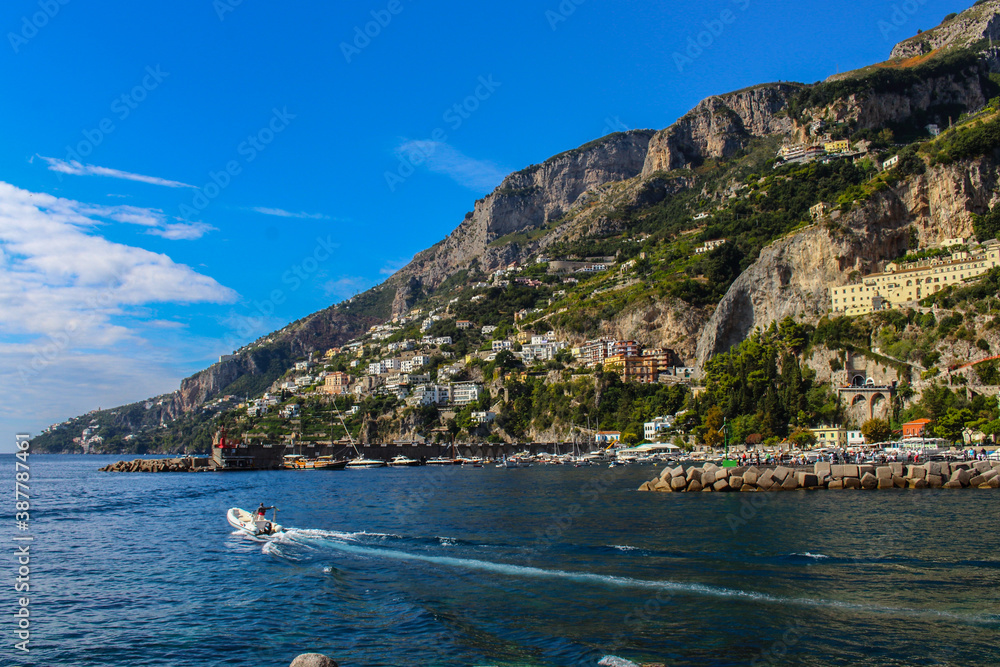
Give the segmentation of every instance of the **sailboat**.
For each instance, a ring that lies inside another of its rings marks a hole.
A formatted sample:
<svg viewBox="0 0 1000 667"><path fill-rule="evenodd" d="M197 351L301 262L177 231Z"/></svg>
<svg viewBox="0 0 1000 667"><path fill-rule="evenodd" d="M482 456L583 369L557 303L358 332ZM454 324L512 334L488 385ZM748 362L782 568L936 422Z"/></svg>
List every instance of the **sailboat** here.
<svg viewBox="0 0 1000 667"><path fill-rule="evenodd" d="M378 459L368 459L362 456L355 443L349 429L347 427L339 410L336 405L336 400L334 400L333 406L348 436L350 443L356 454L356 458L347 462L345 468L350 469L380 468L387 466L386 462Z"/></svg>

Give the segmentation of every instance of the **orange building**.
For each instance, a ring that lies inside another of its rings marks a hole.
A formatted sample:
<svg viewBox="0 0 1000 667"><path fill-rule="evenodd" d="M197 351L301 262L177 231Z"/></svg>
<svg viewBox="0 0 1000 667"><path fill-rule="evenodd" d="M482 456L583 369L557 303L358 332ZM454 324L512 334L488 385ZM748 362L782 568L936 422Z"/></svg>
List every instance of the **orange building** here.
<svg viewBox="0 0 1000 667"><path fill-rule="evenodd" d="M929 426L932 420L921 418L902 425L902 439L926 437L930 436Z"/></svg>

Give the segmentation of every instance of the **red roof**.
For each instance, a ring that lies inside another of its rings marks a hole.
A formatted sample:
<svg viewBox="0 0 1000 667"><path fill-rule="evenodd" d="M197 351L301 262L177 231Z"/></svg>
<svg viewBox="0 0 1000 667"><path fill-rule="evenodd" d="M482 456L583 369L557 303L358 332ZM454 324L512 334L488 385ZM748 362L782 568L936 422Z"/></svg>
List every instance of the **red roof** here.
<svg viewBox="0 0 1000 667"><path fill-rule="evenodd" d="M931 421L930 419L923 418L911 421L903 425L903 427L910 426L915 426L924 425L930 423Z"/></svg>

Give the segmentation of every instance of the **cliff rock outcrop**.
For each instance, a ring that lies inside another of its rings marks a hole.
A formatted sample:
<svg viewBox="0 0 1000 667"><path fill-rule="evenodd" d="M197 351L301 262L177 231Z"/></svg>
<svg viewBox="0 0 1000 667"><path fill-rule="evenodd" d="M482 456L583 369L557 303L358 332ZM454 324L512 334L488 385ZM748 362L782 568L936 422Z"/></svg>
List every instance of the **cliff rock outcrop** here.
<svg viewBox="0 0 1000 667"><path fill-rule="evenodd" d="M933 29L921 33L897 44L891 52L891 59L903 59L918 56L943 48L965 47L985 39L1000 40L1000 0L988 0L963 12ZM898 7L894 11L902 11Z"/></svg>
<svg viewBox="0 0 1000 667"><path fill-rule="evenodd" d="M713 355L725 351L742 340L757 327L762 328L787 316L815 322L829 310L829 287L846 284L852 270L865 274L881 270L885 261L896 257L907 249L910 226L917 228L922 244L936 243L946 238L972 236L972 213L983 213L998 200L997 186L1000 169L994 158L937 167L901 183L896 189L879 193L829 225L818 224L775 242L762 251L757 261L734 282L706 325L698 342L697 355L699 367Z"/></svg>
<svg viewBox="0 0 1000 667"><path fill-rule="evenodd" d="M803 88L800 84L778 83L761 85L724 95L709 97L668 128L657 133L650 143L642 173L645 178L656 172L696 166L707 158L728 158L745 146L754 137L790 132L795 126L790 118L775 115L787 106L789 98Z"/></svg>

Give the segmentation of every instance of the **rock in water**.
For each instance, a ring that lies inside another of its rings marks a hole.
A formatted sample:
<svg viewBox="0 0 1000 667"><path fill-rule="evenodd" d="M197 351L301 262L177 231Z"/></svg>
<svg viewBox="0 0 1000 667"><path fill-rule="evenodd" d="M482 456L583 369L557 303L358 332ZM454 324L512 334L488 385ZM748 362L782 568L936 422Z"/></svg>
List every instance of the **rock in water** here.
<svg viewBox="0 0 1000 667"><path fill-rule="evenodd" d="M316 653L308 653L297 656L292 662L290 667L338 667L338 663L332 659L324 655Z"/></svg>

